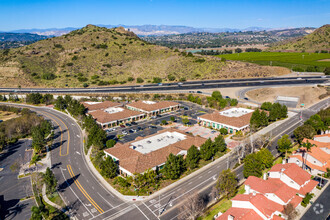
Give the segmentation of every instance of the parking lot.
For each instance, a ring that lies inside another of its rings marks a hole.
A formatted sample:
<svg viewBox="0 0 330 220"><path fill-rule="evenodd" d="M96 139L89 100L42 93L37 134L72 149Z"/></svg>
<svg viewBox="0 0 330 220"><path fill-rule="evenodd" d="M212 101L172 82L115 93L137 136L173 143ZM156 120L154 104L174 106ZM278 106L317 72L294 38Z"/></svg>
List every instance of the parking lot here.
<svg viewBox="0 0 330 220"><path fill-rule="evenodd" d="M116 127L115 130L107 132L108 139L114 139L119 142L124 143L129 142L134 140L139 136L143 137L154 134L165 128L159 124L164 120L170 123L171 117L175 117L175 121L178 125L182 124L181 125L186 128L190 127L183 126L182 117L183 116L189 117L189 125L195 126L193 125L197 124L197 117L211 110L204 109L200 106L196 104L181 101L177 101L184 107L178 111L166 113L160 116L155 118L138 121L134 124L126 124L125 127ZM199 131L197 135L203 134L205 133ZM122 137L118 140L117 138L119 134ZM198 131L194 131L195 133Z"/></svg>

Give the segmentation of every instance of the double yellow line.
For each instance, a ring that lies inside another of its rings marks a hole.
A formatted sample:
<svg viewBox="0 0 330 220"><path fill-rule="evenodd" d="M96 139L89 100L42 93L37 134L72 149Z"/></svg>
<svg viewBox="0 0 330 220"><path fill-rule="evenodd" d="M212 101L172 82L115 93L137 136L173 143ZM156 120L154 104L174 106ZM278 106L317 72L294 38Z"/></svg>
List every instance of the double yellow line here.
<svg viewBox="0 0 330 220"><path fill-rule="evenodd" d="M70 133L68 128L64 122L56 116L52 115L54 116L51 116L47 113L43 113L46 115L50 118L52 118L55 123L57 124L60 130L61 134L61 142L59 154L61 156L67 156L69 153L69 149L70 137ZM63 123L67 130L68 134L68 139L67 150L66 154L62 154L62 147L63 135L63 131L61 127L57 121L53 119L55 118L54 117L56 118Z"/></svg>
<svg viewBox="0 0 330 220"><path fill-rule="evenodd" d="M70 175L73 179L75 183L79 189L84 195L93 206L102 214L104 212L98 205L89 195L81 185L75 176L72 170L71 165L67 165L68 170Z"/></svg>

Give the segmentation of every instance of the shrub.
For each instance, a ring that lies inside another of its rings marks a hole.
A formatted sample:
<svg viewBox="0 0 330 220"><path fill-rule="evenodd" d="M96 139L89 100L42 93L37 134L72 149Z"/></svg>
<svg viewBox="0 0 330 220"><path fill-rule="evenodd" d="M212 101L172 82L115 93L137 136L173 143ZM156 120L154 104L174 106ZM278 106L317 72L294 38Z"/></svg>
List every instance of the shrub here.
<svg viewBox="0 0 330 220"><path fill-rule="evenodd" d="M163 80L159 77L153 77L153 83L161 83L162 81Z"/></svg>
<svg viewBox="0 0 330 220"><path fill-rule="evenodd" d="M137 83L143 83L145 81L140 77L137 78Z"/></svg>
<svg viewBox="0 0 330 220"><path fill-rule="evenodd" d="M168 75L169 82L170 81L174 81L176 79L175 76L171 75Z"/></svg>
<svg viewBox="0 0 330 220"><path fill-rule="evenodd" d="M78 59L78 56L73 56L72 59L73 61Z"/></svg>
<svg viewBox="0 0 330 220"><path fill-rule="evenodd" d="M183 82L187 80L185 79L187 78L183 77L178 80L181 82Z"/></svg>
<svg viewBox="0 0 330 220"><path fill-rule="evenodd" d="M127 81L130 82L134 81L134 78L132 77L128 77Z"/></svg>
<svg viewBox="0 0 330 220"><path fill-rule="evenodd" d="M78 77L78 81L83 82L85 82L89 80L85 77Z"/></svg>
<svg viewBox="0 0 330 220"><path fill-rule="evenodd" d="M73 66L73 63L71 62L66 64L68 66Z"/></svg>
<svg viewBox="0 0 330 220"><path fill-rule="evenodd" d="M48 80L52 80L56 78L56 75L52 73L46 73L42 74L42 79Z"/></svg>
<svg viewBox="0 0 330 220"><path fill-rule="evenodd" d="M222 135L227 135L228 134L228 130L224 128L222 128L221 127L220 132Z"/></svg>
<svg viewBox="0 0 330 220"><path fill-rule="evenodd" d="M86 83L84 83L83 86L84 88L88 88L86 87L90 86Z"/></svg>

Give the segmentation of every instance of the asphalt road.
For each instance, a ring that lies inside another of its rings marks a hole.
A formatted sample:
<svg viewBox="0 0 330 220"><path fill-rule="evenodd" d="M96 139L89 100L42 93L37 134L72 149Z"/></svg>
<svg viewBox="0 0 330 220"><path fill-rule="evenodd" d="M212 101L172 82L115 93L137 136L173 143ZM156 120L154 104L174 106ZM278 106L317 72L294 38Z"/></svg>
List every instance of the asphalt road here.
<svg viewBox="0 0 330 220"><path fill-rule="evenodd" d="M152 197L144 202L126 202L117 197L103 187L90 171L84 159L81 135L79 127L71 118L64 114L51 109L34 107L34 110L52 120L55 126L55 146L51 153L51 157L53 166L53 170L60 186L60 194L71 211L70 212L79 219L133 219L137 220L142 219L176 219L180 213L178 204L184 200L185 196L197 191L206 198L212 199L209 194L220 172L228 167L232 167L237 163L237 159L234 155L227 160L220 160L212 162L211 166L201 172L196 172L190 175L179 183L157 196ZM329 99L317 104L304 111L301 120L299 115L294 116L276 128L272 132L272 136L280 137L280 135L287 134L291 135L294 129L301 124L320 109L328 106ZM270 147L273 154L276 154L276 146L277 138ZM243 179L242 172L242 166L236 170L239 179Z"/></svg>
<svg viewBox="0 0 330 220"><path fill-rule="evenodd" d="M85 93L116 93L120 92L122 93L135 92L162 91L185 90L195 90L204 89L219 88L242 87L267 86L286 85L311 84L319 84L327 82L329 78L327 75L323 78L319 76L314 76L312 77L287 77L255 78L239 79L219 80L191 81L185 82L181 84L177 83L164 83L160 85L154 84L141 85L125 86L101 87L89 88L22 88L18 89L12 88L0 88L0 92L13 93L31 93L35 92L44 93L68 93L72 94Z"/></svg>
<svg viewBox="0 0 330 220"><path fill-rule="evenodd" d="M23 201L19 200L28 196L32 196L32 192L30 178L17 179L18 170L14 172L10 170L10 166L16 162L24 161L27 162L31 160L32 151L25 151L30 148L32 141L25 139L17 142L9 147L8 151L6 151L0 155L0 167L4 169L0 173L0 195L4 196L0 201L1 206L0 215L0 219L12 219L14 220L29 219L31 215L31 208L35 203L34 199L30 199Z"/></svg>
<svg viewBox="0 0 330 220"><path fill-rule="evenodd" d="M325 190L313 204L306 213L302 216L301 220L312 220L310 219L317 220L324 220L329 219L330 211L330 207L329 203L330 197L330 189L329 184Z"/></svg>

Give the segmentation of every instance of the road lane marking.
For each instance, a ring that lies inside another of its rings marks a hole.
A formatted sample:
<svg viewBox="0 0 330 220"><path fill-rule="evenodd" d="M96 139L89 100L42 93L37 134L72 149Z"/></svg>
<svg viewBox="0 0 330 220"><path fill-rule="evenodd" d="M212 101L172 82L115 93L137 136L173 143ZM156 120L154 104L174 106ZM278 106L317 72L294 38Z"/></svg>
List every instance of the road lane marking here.
<svg viewBox="0 0 330 220"><path fill-rule="evenodd" d="M157 219L159 219L157 215L143 202L142 202L144 206L146 206L150 211L151 212L154 214Z"/></svg>
<svg viewBox="0 0 330 220"><path fill-rule="evenodd" d="M60 169L64 179L65 179L65 183L66 182L70 189L80 202L89 213L93 216L94 216L85 205L77 195L71 187L69 183L67 181L63 172L64 169Z"/></svg>
<svg viewBox="0 0 330 220"><path fill-rule="evenodd" d="M98 192L96 193L107 203L112 207L114 206L112 205L111 205L109 201L108 201Z"/></svg>
<svg viewBox="0 0 330 220"><path fill-rule="evenodd" d="M103 213L104 212L97 204L89 195L81 185L79 181L76 178L72 170L72 167L69 165L67 165L68 170L71 177L73 178L74 182L79 189L84 195L91 203L100 213Z"/></svg>
<svg viewBox="0 0 330 220"><path fill-rule="evenodd" d="M146 219L150 220L142 211L136 204L133 205L144 215Z"/></svg>
<svg viewBox="0 0 330 220"><path fill-rule="evenodd" d="M48 115L49 118L53 119L53 121L57 124L61 132L61 141L60 150L59 152L60 156L67 156L69 153L69 149L70 137L70 133L68 128L64 122L56 116L54 115L51 116L50 114L46 113L43 114ZM66 154L62 154L62 147L63 135L63 131L61 127L57 121L55 119L54 121L54 117L61 121L63 123L67 130L68 134L67 150Z"/></svg>

